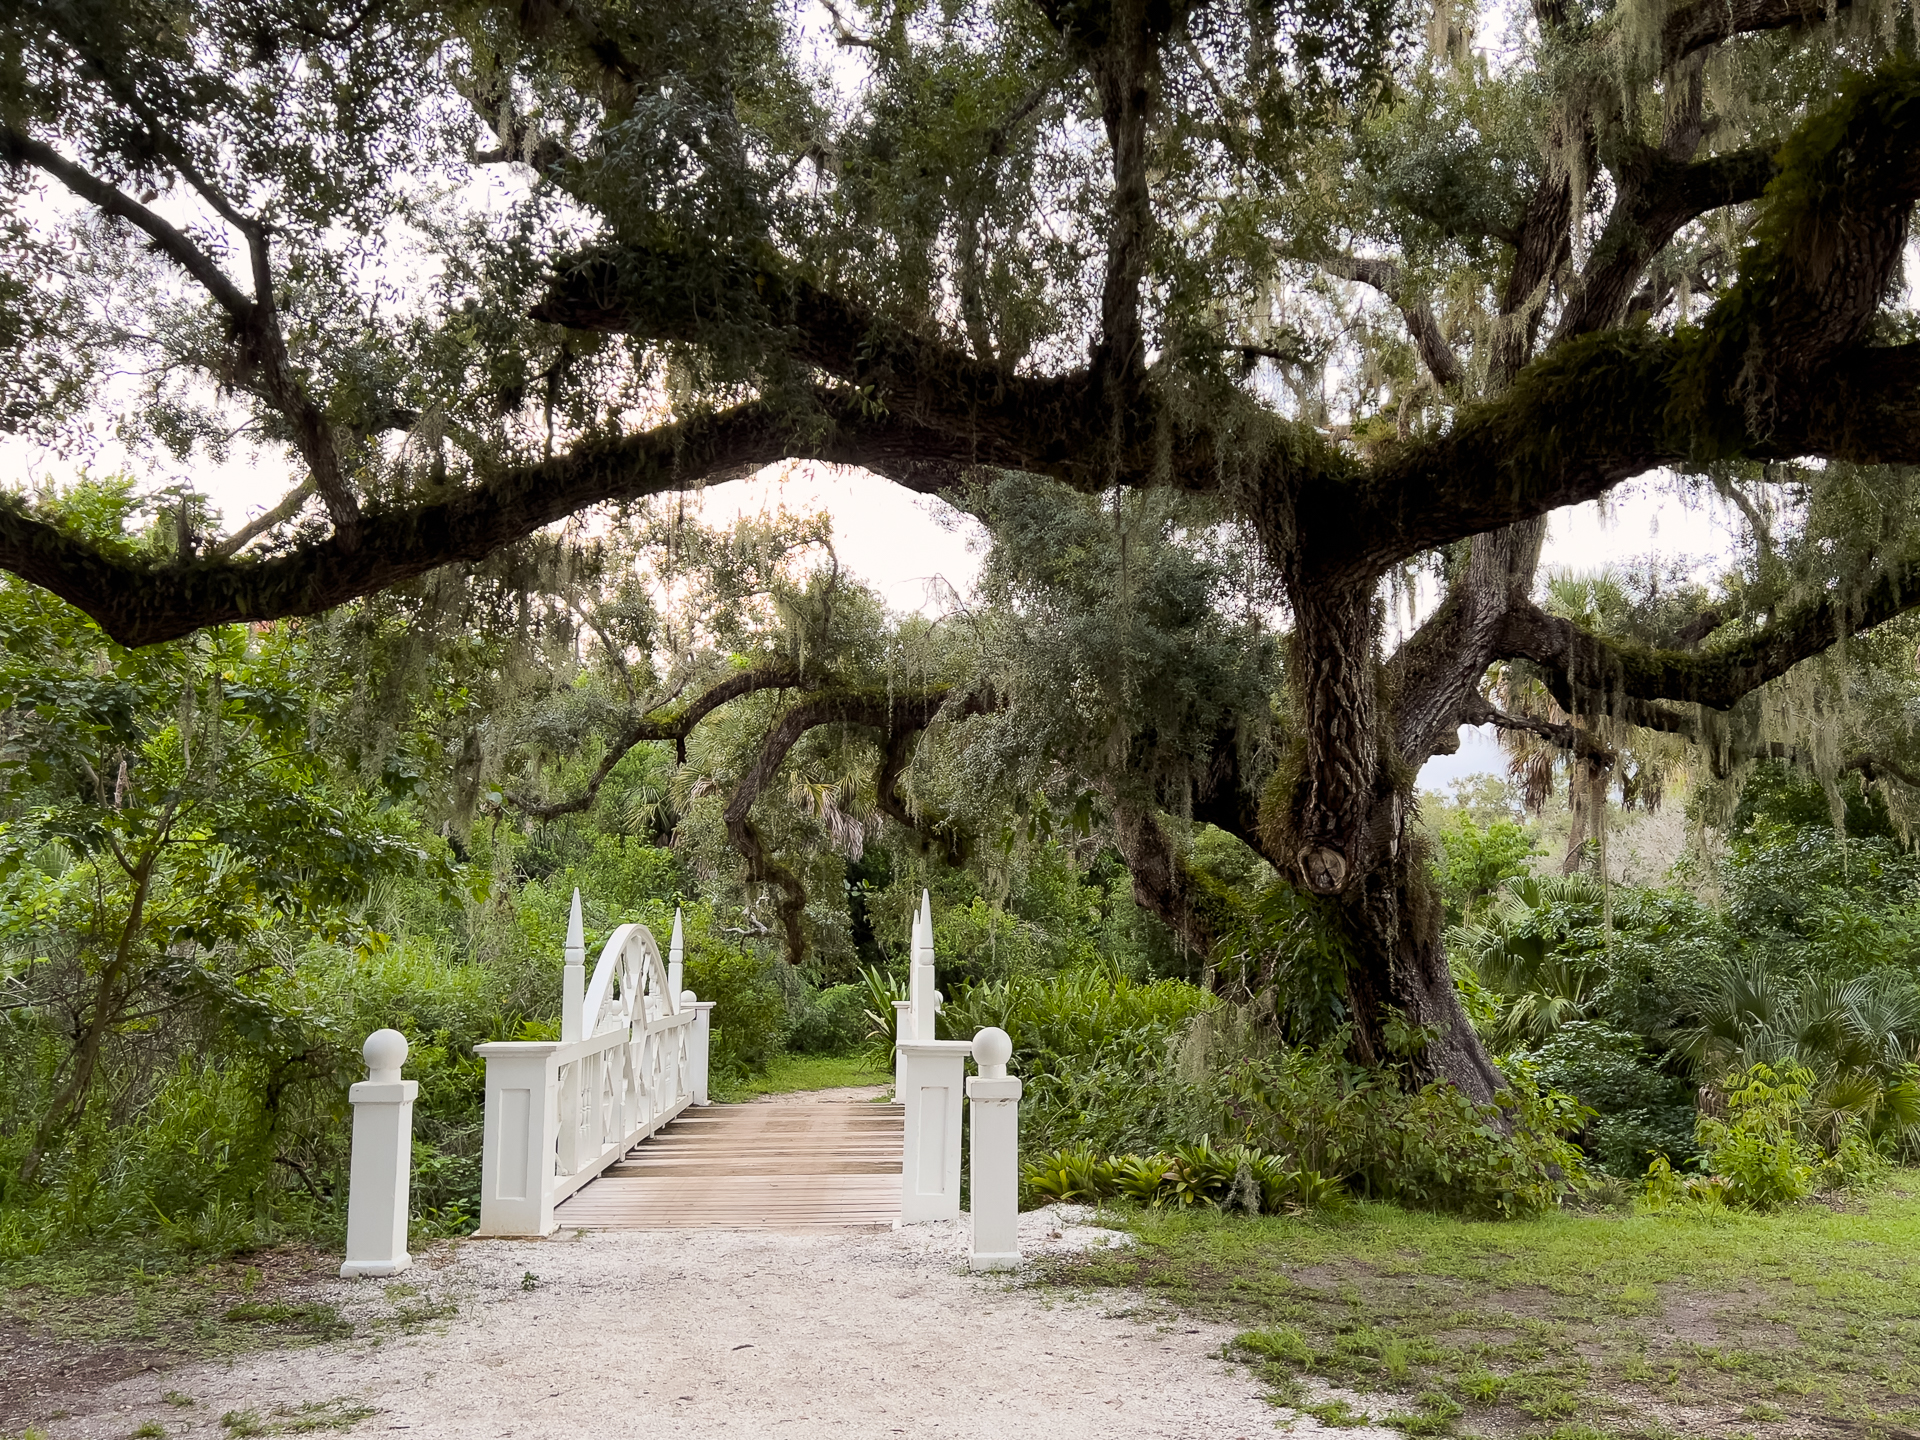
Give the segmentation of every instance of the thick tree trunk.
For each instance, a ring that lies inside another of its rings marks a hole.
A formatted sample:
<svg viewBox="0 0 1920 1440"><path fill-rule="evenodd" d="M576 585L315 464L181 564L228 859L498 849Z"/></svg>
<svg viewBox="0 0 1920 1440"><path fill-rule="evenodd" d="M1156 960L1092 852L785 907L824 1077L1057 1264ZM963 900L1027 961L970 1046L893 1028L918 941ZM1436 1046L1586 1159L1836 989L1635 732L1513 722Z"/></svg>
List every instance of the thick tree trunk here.
<svg viewBox="0 0 1920 1440"><path fill-rule="evenodd" d="M1419 1079L1446 1079L1475 1102L1487 1103L1505 1082L1472 1027L1455 989L1442 938L1443 913L1436 893L1415 850L1401 838L1388 855L1356 880L1339 900L1354 943L1354 955L1348 973L1348 997L1353 1016L1351 1051L1355 1059L1370 1066L1405 1060ZM1428 1031L1427 1044L1400 1055L1388 1041L1388 1026L1396 1015L1406 1026Z"/></svg>

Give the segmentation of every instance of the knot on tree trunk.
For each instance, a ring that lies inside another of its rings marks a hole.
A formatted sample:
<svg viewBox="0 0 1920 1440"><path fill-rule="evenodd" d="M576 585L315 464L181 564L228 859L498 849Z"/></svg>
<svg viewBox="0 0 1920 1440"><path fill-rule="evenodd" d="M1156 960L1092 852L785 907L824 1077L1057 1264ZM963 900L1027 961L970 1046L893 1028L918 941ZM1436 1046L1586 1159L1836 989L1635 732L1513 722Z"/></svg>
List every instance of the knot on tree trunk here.
<svg viewBox="0 0 1920 1440"><path fill-rule="evenodd" d="M1349 874L1348 861L1338 850L1327 846L1308 847L1300 853L1299 860L1302 872L1309 889L1318 894L1327 895L1337 894L1344 888Z"/></svg>

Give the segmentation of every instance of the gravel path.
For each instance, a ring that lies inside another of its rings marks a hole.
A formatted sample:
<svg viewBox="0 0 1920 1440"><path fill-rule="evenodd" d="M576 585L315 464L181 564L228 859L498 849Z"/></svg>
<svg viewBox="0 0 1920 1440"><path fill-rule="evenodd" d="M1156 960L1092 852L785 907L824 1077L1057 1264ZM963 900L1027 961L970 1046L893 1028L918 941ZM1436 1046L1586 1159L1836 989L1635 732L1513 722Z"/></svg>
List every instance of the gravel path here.
<svg viewBox="0 0 1920 1440"><path fill-rule="evenodd" d="M957 1224L834 1234L726 1232L567 1232L545 1242L471 1241L443 1248L396 1284L365 1280L331 1287L328 1295L363 1331L355 1340L136 1377L99 1391L92 1406L52 1425L53 1437L125 1437L149 1421L171 1434L296 1433L333 1418L347 1433L447 1437L806 1437L977 1436L997 1440L1233 1440L1261 1435L1337 1433L1264 1402L1248 1375L1216 1358L1229 1330L1185 1321L1126 1291L1086 1298L967 1273L965 1219ZM1072 1222L1087 1215L1056 1208L1022 1217L1026 1253L1124 1242L1124 1236ZM1386 1429L1341 1429L1350 1440L1391 1440ZM251 1411L254 1429L221 1417Z"/></svg>

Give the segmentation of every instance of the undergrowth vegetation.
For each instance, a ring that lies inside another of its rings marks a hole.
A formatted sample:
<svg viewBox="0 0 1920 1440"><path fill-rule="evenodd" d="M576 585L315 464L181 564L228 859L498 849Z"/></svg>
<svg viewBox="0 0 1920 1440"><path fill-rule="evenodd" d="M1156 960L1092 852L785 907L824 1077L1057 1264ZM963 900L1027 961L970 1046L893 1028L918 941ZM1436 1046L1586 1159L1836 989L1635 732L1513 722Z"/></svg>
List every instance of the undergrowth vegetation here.
<svg viewBox="0 0 1920 1440"><path fill-rule="evenodd" d="M1218 945L1198 953L1142 908L1092 792L1023 791L1020 801L986 809L959 760L918 777L923 812L1003 822L996 845L961 846L957 829L908 830L855 775L876 756L859 741L810 739L755 812L807 879L801 960L774 890L744 879L719 797L757 745L762 716L724 712L690 746L568 741L567 716L602 703L563 652L576 632L543 636L473 611L427 666L417 637L434 610L417 597L386 598L307 624L210 631L173 644L126 652L44 593L0 578L0 781L0 1277L16 1283L61 1266L180 1268L294 1239L336 1245L344 1223L348 1105L363 1036L386 1025L408 1034L415 1080L414 1217L421 1239L470 1231L476 1218L485 1040L557 1035L561 948L570 896L582 893L591 950L621 922L685 928L687 985L714 1003L713 1092L724 1100L791 1086L885 1083L917 897L932 890L945 1037L1006 1029L1021 1079L1025 1203L1082 1200L1247 1216L1325 1215L1374 1202L1495 1219L1628 1204L1672 1216L1768 1210L1863 1186L1914 1152L1920 1115L1919 862L1858 785L1838 826L1829 795L1774 767L1733 793L1723 853L1693 852L1660 888L1543 872L1539 828L1500 786L1429 815L1427 841L1461 1000L1510 1082L1480 1105L1422 1069L1436 1033L1390 1016L1386 1057L1354 1058L1346 976L1351 952L1331 909L1285 884L1244 843L1203 824L1181 837L1183 862L1217 908ZM745 569L780 602L726 621L732 645L814 644L810 606L882 648L933 643L836 580L779 578L752 555L814 540L782 523L704 544L714 572ZM111 485L73 492L101 527L121 522L132 500ZM474 759L479 714L518 738ZM640 623L628 594L595 624ZM537 782L538 794L581 794L565 807L509 793Z"/></svg>

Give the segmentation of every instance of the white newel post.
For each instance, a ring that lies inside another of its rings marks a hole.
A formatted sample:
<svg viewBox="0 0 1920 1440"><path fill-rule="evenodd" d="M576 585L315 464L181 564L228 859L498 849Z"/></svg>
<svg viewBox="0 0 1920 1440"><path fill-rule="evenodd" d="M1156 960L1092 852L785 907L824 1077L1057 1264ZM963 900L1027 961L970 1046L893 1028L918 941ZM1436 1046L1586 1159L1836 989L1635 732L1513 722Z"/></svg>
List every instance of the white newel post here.
<svg viewBox="0 0 1920 1440"><path fill-rule="evenodd" d="M695 1106L708 1106L710 1042L711 1036L711 1013L717 1002L700 1002L692 990L681 992L682 1009L693 1009L695 1017L688 1035L688 1089Z"/></svg>
<svg viewBox="0 0 1920 1440"><path fill-rule="evenodd" d="M923 903L915 923L907 1009L900 1012L901 1029L896 1048L896 1101L903 1106L905 1123L900 1220L902 1224L957 1220L959 1213L960 1148L965 1060L971 1049L970 1042L936 1040L935 1022L941 999L934 985L934 948L929 896L923 891Z"/></svg>
<svg viewBox="0 0 1920 1440"><path fill-rule="evenodd" d="M970 1046L980 1072L965 1083L970 1107L970 1206L972 1225L970 1270L977 1271L1016 1269L1021 1261L1018 1239L1018 1110L1023 1081L1005 1072L1013 1048L1009 1035L995 1026L979 1030Z"/></svg>
<svg viewBox="0 0 1920 1440"><path fill-rule="evenodd" d="M401 1067L409 1050L405 1037L394 1029L381 1029L370 1035L362 1047L369 1078L350 1087L349 1096L354 1112L349 1184L349 1208L346 1253L340 1272L343 1278L395 1275L409 1268L412 1259L406 1250L409 1214L412 1109L419 1083L401 1078Z"/></svg>
<svg viewBox="0 0 1920 1440"><path fill-rule="evenodd" d="M560 1042L492 1042L473 1047L486 1063L481 1210L478 1236L546 1236L554 1229L555 1158L559 1115L555 1055L562 1047Z"/></svg>

